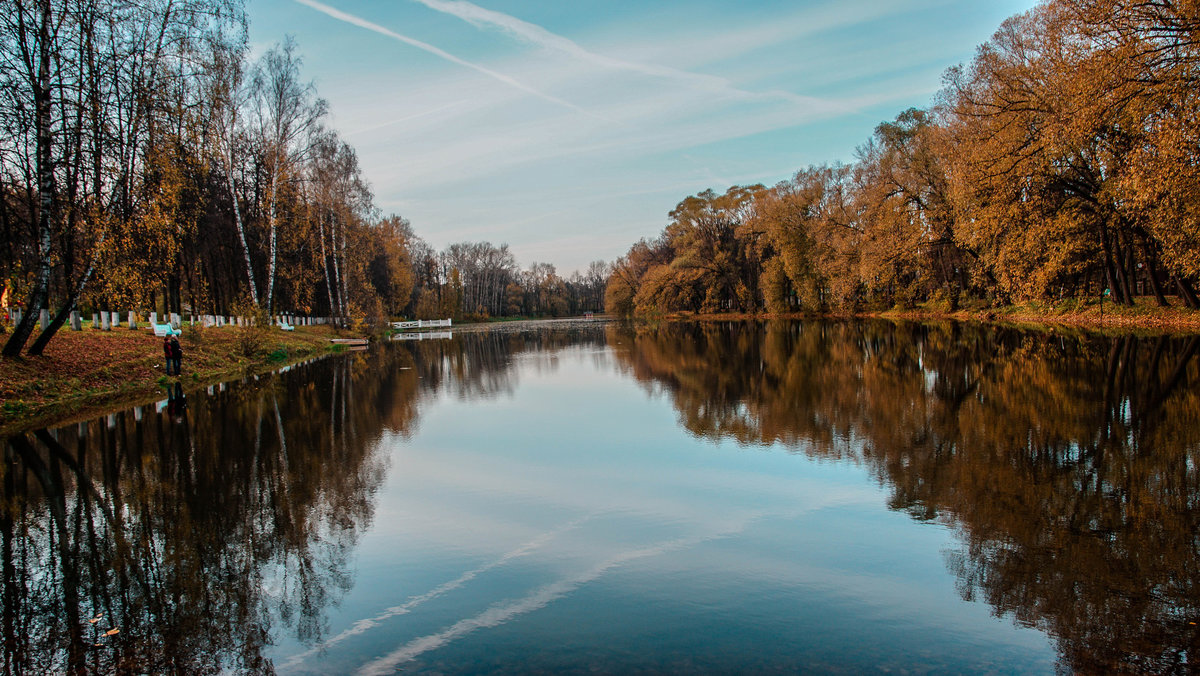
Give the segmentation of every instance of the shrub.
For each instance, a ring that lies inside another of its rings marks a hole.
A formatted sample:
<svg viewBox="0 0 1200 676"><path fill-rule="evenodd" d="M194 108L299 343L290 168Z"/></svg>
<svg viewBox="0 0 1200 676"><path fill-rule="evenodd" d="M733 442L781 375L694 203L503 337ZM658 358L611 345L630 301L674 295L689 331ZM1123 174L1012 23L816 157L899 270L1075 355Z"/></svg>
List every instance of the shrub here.
<svg viewBox="0 0 1200 676"><path fill-rule="evenodd" d="M272 334L272 326L270 316L265 309L248 301L243 300L237 303L231 308L234 314L245 319L249 323L235 327L236 335L236 343L242 356L251 357L263 351Z"/></svg>

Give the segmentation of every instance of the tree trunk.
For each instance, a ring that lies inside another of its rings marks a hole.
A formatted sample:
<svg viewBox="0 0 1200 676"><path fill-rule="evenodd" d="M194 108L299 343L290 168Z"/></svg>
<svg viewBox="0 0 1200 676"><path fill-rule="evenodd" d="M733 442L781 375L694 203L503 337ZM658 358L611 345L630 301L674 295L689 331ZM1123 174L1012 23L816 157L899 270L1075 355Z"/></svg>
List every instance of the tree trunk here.
<svg viewBox="0 0 1200 676"><path fill-rule="evenodd" d="M50 63L50 31L52 17L50 0L42 0L41 22L38 28L38 71L32 83L34 96L36 135L36 168L38 184L38 271L27 302L24 315L0 353L10 357L18 356L32 333L40 311L48 305L49 283L52 269L51 250L52 241L51 220L55 185L52 152Z"/></svg>
<svg viewBox="0 0 1200 676"><path fill-rule="evenodd" d="M1156 302L1159 307L1165 307L1169 306L1159 273L1156 257L1149 243L1144 243L1144 249L1146 256L1145 266L1147 274Z"/></svg>
<svg viewBox="0 0 1200 676"><path fill-rule="evenodd" d="M70 295L65 301L49 325L41 333L30 348L28 354L32 356L40 356L47 345L75 308L82 293L94 271L98 261L100 251L106 236L106 232L102 231L87 269L81 277Z"/></svg>
<svg viewBox="0 0 1200 676"><path fill-rule="evenodd" d="M1114 269L1114 264L1111 245L1108 235L1107 228L1102 228L1103 268L1104 266L1105 279L1104 283L1106 288L1111 291L1116 288L1116 279ZM1103 303L1104 288L1101 291L1101 303Z"/></svg>
<svg viewBox="0 0 1200 676"><path fill-rule="evenodd" d="M235 224L244 255L251 299L256 306L259 302L250 253L245 234L245 229L238 201L238 197L234 183L233 172L232 139L230 142L230 149L228 155L227 178L231 201L235 219Z"/></svg>
<svg viewBox="0 0 1200 676"><path fill-rule="evenodd" d="M338 324L340 325L345 309L342 291L343 284L342 280L341 269L339 262L337 235L337 223L335 218L331 219L330 229L331 256L333 263L334 281L334 291L336 296Z"/></svg>
<svg viewBox="0 0 1200 676"><path fill-rule="evenodd" d="M1113 290L1114 299L1124 305L1132 306L1134 302L1130 281L1126 272L1128 265L1127 249L1122 245L1120 236L1114 236L1113 252L1111 262L1116 284Z"/></svg>
<svg viewBox="0 0 1200 676"><path fill-rule="evenodd" d="M272 171L270 194L270 205L268 221L269 229L269 257L267 278L266 309L269 315L273 310L273 292L275 280L277 251L276 243L277 221L277 190L279 167L275 166Z"/></svg>
<svg viewBox="0 0 1200 676"><path fill-rule="evenodd" d="M340 303L343 311L344 325L348 326L349 308L348 284L347 279L348 267L346 263L346 227L344 224L341 230L340 253L341 264L339 268L345 271L339 274L340 282Z"/></svg>
<svg viewBox="0 0 1200 676"><path fill-rule="evenodd" d="M329 258L325 243L325 231L323 218L318 214L319 237L321 257L327 292L327 296L331 315L338 315L337 300L334 295L330 272Z"/></svg>
<svg viewBox="0 0 1200 676"><path fill-rule="evenodd" d="M1198 300L1195 292L1191 285L1188 281L1176 276L1174 279L1179 294L1188 308L1193 309L1200 309L1200 300Z"/></svg>

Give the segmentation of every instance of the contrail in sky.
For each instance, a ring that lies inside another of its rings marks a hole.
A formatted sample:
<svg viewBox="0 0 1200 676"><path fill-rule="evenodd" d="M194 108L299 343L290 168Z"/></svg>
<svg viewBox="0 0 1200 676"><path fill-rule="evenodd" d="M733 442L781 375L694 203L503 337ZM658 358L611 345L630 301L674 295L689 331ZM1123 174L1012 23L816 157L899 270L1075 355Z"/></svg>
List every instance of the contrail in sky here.
<svg viewBox="0 0 1200 676"><path fill-rule="evenodd" d="M545 100L591 116L596 115L572 103L540 91L509 76L457 57L435 46L395 32L377 24L339 10L314 0L294 0L294 2L307 6L338 20L378 33L422 50L451 62L474 70L508 85Z"/></svg>
<svg viewBox="0 0 1200 676"><path fill-rule="evenodd" d="M457 17L477 27L492 26L519 39L537 46L558 51L586 62L603 67L639 73L645 75L681 81L708 91L723 93L742 99L782 99L801 104L822 103L817 99L779 90L764 92L751 92L736 87L727 79L711 75L699 74L668 67L622 60L587 50L577 43L540 26L503 13L481 7L465 0L413 0L431 9Z"/></svg>

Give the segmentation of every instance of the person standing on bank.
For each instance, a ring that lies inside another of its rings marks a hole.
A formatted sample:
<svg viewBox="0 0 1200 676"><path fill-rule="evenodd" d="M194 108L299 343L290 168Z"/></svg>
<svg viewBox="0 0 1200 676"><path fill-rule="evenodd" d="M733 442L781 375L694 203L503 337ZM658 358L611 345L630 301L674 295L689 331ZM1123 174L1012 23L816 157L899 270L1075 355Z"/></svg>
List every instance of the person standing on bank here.
<svg viewBox="0 0 1200 676"><path fill-rule="evenodd" d="M172 334L169 340L170 357L173 364L174 371L173 375L179 376L181 371L182 350L180 342L176 336Z"/></svg>
<svg viewBox="0 0 1200 676"><path fill-rule="evenodd" d="M166 369L166 375L168 376L172 375L173 359L173 353L169 334L163 337L163 347Z"/></svg>

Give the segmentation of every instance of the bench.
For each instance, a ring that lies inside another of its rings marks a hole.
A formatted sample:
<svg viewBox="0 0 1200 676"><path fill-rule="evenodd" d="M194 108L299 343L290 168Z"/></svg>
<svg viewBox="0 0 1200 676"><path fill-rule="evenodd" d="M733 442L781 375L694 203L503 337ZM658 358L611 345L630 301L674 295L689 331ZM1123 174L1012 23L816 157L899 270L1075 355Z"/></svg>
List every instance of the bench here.
<svg viewBox="0 0 1200 676"><path fill-rule="evenodd" d="M152 326L155 337L163 337L175 334L174 333L174 329L170 323L164 324L160 324L154 323Z"/></svg>

